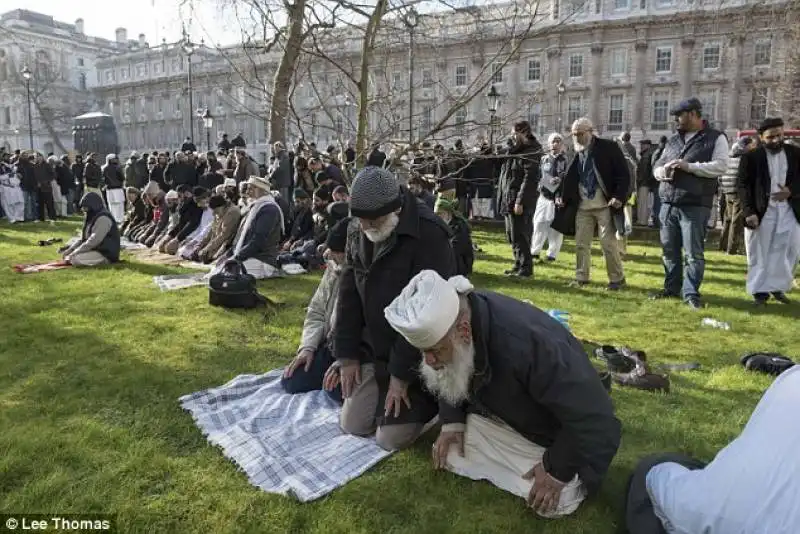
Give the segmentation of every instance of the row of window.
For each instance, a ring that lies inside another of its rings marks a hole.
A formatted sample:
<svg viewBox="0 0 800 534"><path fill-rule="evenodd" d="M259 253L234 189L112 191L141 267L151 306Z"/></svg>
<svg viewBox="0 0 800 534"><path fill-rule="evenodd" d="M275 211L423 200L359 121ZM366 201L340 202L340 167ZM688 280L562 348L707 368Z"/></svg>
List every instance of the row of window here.
<svg viewBox="0 0 800 534"><path fill-rule="evenodd" d="M159 75L166 72L166 64L160 60L152 63L141 63L134 65L133 73L130 66L125 66L118 69L106 69L103 76L105 82L114 82L118 79L123 81L132 79L132 73L138 78L142 78L147 76L151 70L154 75ZM171 59L171 73L182 73L184 70L184 59L181 57Z"/></svg>
<svg viewBox="0 0 800 534"><path fill-rule="evenodd" d="M700 57L701 67L704 71L712 71L721 68L722 48L719 42L705 43ZM655 48L654 63L654 73L659 74L667 74L672 72L674 67L674 48L670 46L660 46ZM623 76L628 74L628 48L615 48L610 51L609 64L609 72L611 76ZM760 40L755 43L754 56L754 66L770 66L772 58L771 40ZM582 78L585 74L585 56L581 53L569 54L568 63L568 78ZM523 77L528 81L533 82L541 81L543 77L542 60L534 58L527 60L527 69ZM454 71L453 86L458 87L468 86L469 81L469 67L465 64L455 65ZM499 84L504 82L505 77L502 63L492 64L492 83ZM425 67L422 71L422 88L430 88L435 85L433 69ZM395 88L399 88L402 82L402 73L396 72L391 84ZM340 89L344 93L344 85L342 81ZM313 91L309 91L308 96L313 96Z"/></svg>
<svg viewBox="0 0 800 534"><path fill-rule="evenodd" d="M562 14L566 17L577 15L587 15L592 11L598 15L602 13L602 8L603 0L563 0L564 10L561 9L562 0L552 0L551 19L558 20ZM614 11L617 12L628 10L637 4L641 10L647 9L647 0L614 0L613 7ZM655 0L655 4L657 8L668 8L673 7L679 2L676 0Z"/></svg>

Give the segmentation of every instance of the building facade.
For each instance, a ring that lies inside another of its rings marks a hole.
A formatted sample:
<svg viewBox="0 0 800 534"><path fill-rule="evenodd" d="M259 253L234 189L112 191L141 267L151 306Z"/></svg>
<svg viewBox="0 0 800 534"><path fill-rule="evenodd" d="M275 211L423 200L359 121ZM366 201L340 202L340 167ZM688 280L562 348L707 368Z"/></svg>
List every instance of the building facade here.
<svg viewBox="0 0 800 534"><path fill-rule="evenodd" d="M0 15L0 146L11 147L29 147L32 132L34 148L46 153L67 151L72 149L72 118L95 107L93 88L96 84L96 60L100 55L118 52L138 44L134 41L128 41L124 29L118 30L116 42L85 35L82 18L71 24L55 21L53 17L25 10L19 9ZM29 129L27 87L30 84L32 128ZM22 73L25 66L30 72L30 80L26 83Z"/></svg>
<svg viewBox="0 0 800 534"><path fill-rule="evenodd" d="M527 118L539 134L566 130L579 116L590 116L602 136L629 131L634 138L655 138L672 132L673 122L668 110L682 99L697 95L711 124L730 133L752 126L769 114L793 118L800 114L800 69L786 2L730 0L721 7L706 0L548 0L534 4L509 4L424 16L413 27L396 20L385 21L369 71L367 125L370 139L382 141L430 138L445 142L460 138L470 143L480 139L505 137L513 121ZM65 25L39 15L61 29L64 36L39 37L38 48L0 43L0 61L11 56L7 78L24 62L35 62L36 50L59 51L58 63L69 86L85 96L92 108L115 116L122 151L176 148L191 133L198 147L214 146L222 133L243 133L251 152L262 162L268 155L267 123L272 77L279 58L276 54L251 53L239 46L224 51L195 45L188 54L184 42L150 47L143 38L130 42L121 28L114 43L83 36L81 24ZM332 30L318 39L325 49L302 57L291 92L291 108L285 141L314 140L321 146L355 139L359 94L354 81L358 72L363 34L353 28ZM17 128L19 138L25 135L24 86L0 83L0 144ZM501 95L499 108L491 113L484 94L492 84ZM208 131L198 116L206 107L215 119ZM47 132L35 126L39 147L46 148ZM32 14L20 11L8 21L29 18ZM29 24L13 31L31 33L35 28ZM189 93L189 64L192 70L191 104Z"/></svg>

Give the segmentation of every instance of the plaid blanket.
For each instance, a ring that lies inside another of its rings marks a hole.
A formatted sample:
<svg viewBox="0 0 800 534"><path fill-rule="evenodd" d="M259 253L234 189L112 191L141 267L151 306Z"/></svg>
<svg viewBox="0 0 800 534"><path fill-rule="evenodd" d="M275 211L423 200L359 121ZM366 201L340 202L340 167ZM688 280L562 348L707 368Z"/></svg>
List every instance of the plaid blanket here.
<svg viewBox="0 0 800 534"><path fill-rule="evenodd" d="M391 453L380 448L373 439L343 434L339 426L340 406L323 391L292 395L285 392L280 384L281 370L274 370L262 375L241 375L222 386L180 397L181 406L190 413L209 442L222 448L223 453L243 470L252 484L266 492L294 496L303 503L317 499L360 475Z"/></svg>

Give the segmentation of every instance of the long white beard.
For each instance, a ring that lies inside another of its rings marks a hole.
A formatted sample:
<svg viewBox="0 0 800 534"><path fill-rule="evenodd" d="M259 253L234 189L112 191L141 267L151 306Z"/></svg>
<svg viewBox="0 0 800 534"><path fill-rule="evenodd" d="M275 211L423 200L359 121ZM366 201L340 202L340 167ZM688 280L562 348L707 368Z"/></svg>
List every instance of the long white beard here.
<svg viewBox="0 0 800 534"><path fill-rule="evenodd" d="M576 141L573 141L574 149L578 152L582 152L586 150L587 146Z"/></svg>
<svg viewBox="0 0 800 534"><path fill-rule="evenodd" d="M390 215L380 228L374 229L364 229L364 233L369 240L374 243L379 243L387 240L399 223L399 216L395 213L391 213Z"/></svg>
<svg viewBox="0 0 800 534"><path fill-rule="evenodd" d="M471 379L474 371L475 347L473 342L468 343L456 342L453 353L453 361L441 369L435 369L427 365L424 360L420 364L419 370L427 388L435 395L454 406L458 406L468 398Z"/></svg>

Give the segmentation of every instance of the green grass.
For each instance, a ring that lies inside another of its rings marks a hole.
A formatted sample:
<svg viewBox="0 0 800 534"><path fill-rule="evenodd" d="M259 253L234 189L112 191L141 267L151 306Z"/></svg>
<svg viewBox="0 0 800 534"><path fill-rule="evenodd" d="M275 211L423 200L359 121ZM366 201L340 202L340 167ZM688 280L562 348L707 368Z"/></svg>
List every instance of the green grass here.
<svg viewBox="0 0 800 534"><path fill-rule="evenodd" d="M615 388L612 395L623 426L622 445L603 488L572 517L557 521L540 520L517 499L483 482L474 482L430 469L430 435L324 499L304 505L254 489L236 467L206 441L176 400L183 394L221 384L241 373L260 373L286 364L294 353L301 329L304 308L316 285L315 275L261 283L262 292L288 305L266 325L258 312L234 312L208 307L206 290L199 288L161 294L151 276L182 271L132 262L91 270L67 270L23 276L10 271L10 263L55 260L56 247L32 247L38 239L69 236L80 226L76 220L57 224L0 225L0 512L56 513L85 512L117 514L119 532L164 533L322 532L327 533L614 533L619 528L625 483L637 459L653 451L678 450L706 460L738 434L771 378L745 372L737 363L741 352L768 348L798 358L800 350L796 327L800 306L769 305L764 311L753 311L744 290L745 259L709 252L704 292L708 308L696 313L676 302L648 302L645 291L661 286L660 253L652 233L631 244L625 267L630 289L613 295L604 290L605 270L599 252L594 259L594 285L582 290L564 287L573 276L574 251L568 242L557 265L537 266L535 281L510 281L500 274L509 266L510 250L497 230L475 230L476 240L484 250L476 263L475 285L532 301L540 307L569 310L573 330L580 338L643 348L654 362L700 361L703 370L673 374L670 396ZM731 332L699 327L705 315L731 322Z"/></svg>

